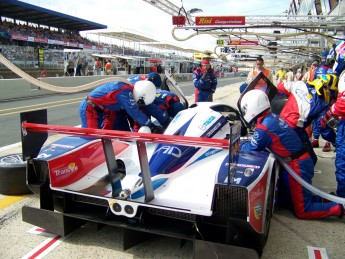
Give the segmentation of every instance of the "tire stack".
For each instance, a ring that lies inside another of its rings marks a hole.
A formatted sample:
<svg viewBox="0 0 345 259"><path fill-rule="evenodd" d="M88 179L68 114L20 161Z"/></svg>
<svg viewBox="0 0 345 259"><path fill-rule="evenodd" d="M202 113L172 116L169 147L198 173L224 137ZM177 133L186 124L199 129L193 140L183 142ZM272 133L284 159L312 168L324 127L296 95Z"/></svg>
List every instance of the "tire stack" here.
<svg viewBox="0 0 345 259"><path fill-rule="evenodd" d="M22 154L19 153L15 154L11 154L0 157L0 194L7 195L20 195L27 194L31 193L31 192L27 185L26 176L26 162L23 161Z"/></svg>

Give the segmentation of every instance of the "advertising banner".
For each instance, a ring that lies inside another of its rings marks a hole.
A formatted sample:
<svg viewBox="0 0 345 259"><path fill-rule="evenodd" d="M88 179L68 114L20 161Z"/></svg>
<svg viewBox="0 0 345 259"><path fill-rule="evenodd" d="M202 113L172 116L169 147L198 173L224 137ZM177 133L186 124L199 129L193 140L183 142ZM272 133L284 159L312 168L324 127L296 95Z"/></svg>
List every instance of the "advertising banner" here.
<svg viewBox="0 0 345 259"><path fill-rule="evenodd" d="M196 25L204 25L202 26L209 25L217 25L221 26L234 25L245 25L245 16L199 16L194 19L196 19L195 22Z"/></svg>

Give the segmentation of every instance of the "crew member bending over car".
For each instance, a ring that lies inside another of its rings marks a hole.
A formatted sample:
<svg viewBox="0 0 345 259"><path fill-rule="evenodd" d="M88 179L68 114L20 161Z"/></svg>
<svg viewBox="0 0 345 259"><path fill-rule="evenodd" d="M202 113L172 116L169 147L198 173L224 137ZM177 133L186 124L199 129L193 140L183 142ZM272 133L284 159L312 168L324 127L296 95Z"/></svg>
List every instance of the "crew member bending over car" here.
<svg viewBox="0 0 345 259"><path fill-rule="evenodd" d="M317 161L317 157L313 149L311 142L305 128L310 126L313 120L321 118L320 116L324 115L329 108L330 97L328 84L330 83L329 79L325 77L321 77L311 82L306 83L302 81L283 81L277 84L278 91L289 96L280 114L281 117L287 122L289 126L293 128L301 138L303 142L307 144L310 153L313 159L315 165ZM326 140L332 143L335 143L335 133L328 127L321 131L321 136Z"/></svg>
<svg viewBox="0 0 345 259"><path fill-rule="evenodd" d="M192 78L195 88L195 102L212 102L213 100L213 93L215 93L217 85L217 80L215 72L211 67L209 60L204 59L201 63L201 68L196 68L193 72L193 78Z"/></svg>
<svg viewBox="0 0 345 259"><path fill-rule="evenodd" d="M311 185L314 172L314 167L313 162L304 144L299 138L296 132L279 116L270 112L270 103L268 97L263 91L254 89L248 92L243 96L240 106L243 118L249 127L256 124L253 137L250 141L241 143L241 150L263 151L267 148L272 152L282 157L295 172L307 182ZM284 181L287 191L290 194L292 207L296 216L301 219L311 219L322 218L330 216L342 216L344 213L344 206L334 202L328 202L322 203L321 197L315 196L308 190L303 187L294 178L285 171L279 179Z"/></svg>
<svg viewBox="0 0 345 259"><path fill-rule="evenodd" d="M160 133L163 131L153 124L150 119L140 110L139 106L150 106L155 98L156 89L153 83L149 81L138 81L134 86L123 82L110 82L99 86L87 95L80 105L80 116L83 128L87 128L110 129L130 131L130 127L127 118L127 114L133 119L137 121L142 126L149 126L153 132ZM168 115L165 115L167 121L169 119Z"/></svg>
<svg viewBox="0 0 345 259"><path fill-rule="evenodd" d="M147 80L153 82L156 87L156 96L154 102L153 100L153 105L157 107L165 113L167 113L170 118L169 122L177 113L185 108L181 102L178 96L172 92L160 89L162 83L161 78L159 74L155 72L152 72L146 76L133 76L128 79L132 84L138 81L143 80ZM144 107L142 110L146 115L156 117L162 126L166 127L169 121L163 121L163 125L160 121L159 116L157 118L155 115L157 112L151 108ZM138 131L140 127L138 123L134 123L134 131Z"/></svg>
<svg viewBox="0 0 345 259"><path fill-rule="evenodd" d="M336 194L341 197L345 197L345 69L339 77L338 91L338 95L335 102L320 121L321 127L326 128L328 124L332 128L337 128L336 139L336 155L335 162L336 172L335 172L337 183L337 189Z"/></svg>

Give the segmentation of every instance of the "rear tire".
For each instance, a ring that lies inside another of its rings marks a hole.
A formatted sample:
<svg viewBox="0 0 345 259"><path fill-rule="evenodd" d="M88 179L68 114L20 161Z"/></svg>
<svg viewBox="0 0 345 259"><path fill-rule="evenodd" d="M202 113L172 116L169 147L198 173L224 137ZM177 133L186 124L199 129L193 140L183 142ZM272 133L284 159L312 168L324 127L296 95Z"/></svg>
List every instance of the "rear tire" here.
<svg viewBox="0 0 345 259"><path fill-rule="evenodd" d="M11 154L0 157L0 193L4 195L19 195L32 193L27 185L26 176L26 162L24 162L22 158L22 154L18 153L16 154Z"/></svg>

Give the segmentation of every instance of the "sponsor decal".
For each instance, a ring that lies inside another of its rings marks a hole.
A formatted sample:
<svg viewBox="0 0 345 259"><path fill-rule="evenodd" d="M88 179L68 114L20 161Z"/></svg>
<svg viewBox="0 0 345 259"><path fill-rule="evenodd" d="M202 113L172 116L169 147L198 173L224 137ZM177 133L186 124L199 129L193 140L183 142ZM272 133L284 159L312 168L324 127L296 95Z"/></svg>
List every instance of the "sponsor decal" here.
<svg viewBox="0 0 345 259"><path fill-rule="evenodd" d="M247 168L260 169L260 166L255 165L243 164L238 164L234 163L233 165L236 165L236 167L242 167Z"/></svg>
<svg viewBox="0 0 345 259"><path fill-rule="evenodd" d="M245 25L245 16L198 16L200 17L196 17L195 22L196 25Z"/></svg>
<svg viewBox="0 0 345 259"><path fill-rule="evenodd" d="M231 183L238 184L239 185L242 179L243 178L233 178L233 182Z"/></svg>
<svg viewBox="0 0 345 259"><path fill-rule="evenodd" d="M295 92L296 97L301 100L310 103L310 102L312 98L312 96L307 92L301 89L296 89Z"/></svg>
<svg viewBox="0 0 345 259"><path fill-rule="evenodd" d="M206 137L210 137L213 133L221 127L221 123L219 121L214 127L214 128L209 131L206 135Z"/></svg>
<svg viewBox="0 0 345 259"><path fill-rule="evenodd" d="M206 154L203 154L207 157L210 156L219 152L219 150L215 149L211 149L208 151L204 153Z"/></svg>
<svg viewBox="0 0 345 259"><path fill-rule="evenodd" d="M259 202L258 203L254 205L253 210L254 208L254 216L258 221L261 218L262 214L262 203L261 201Z"/></svg>
<svg viewBox="0 0 345 259"><path fill-rule="evenodd" d="M164 154L171 155L177 158L180 158L182 156L182 152L178 147L172 146L163 146L153 153L156 154L156 153L161 151Z"/></svg>
<svg viewBox="0 0 345 259"><path fill-rule="evenodd" d="M51 144L51 147L54 148L70 149L74 149L75 147L75 146L60 144Z"/></svg>
<svg viewBox="0 0 345 259"><path fill-rule="evenodd" d="M262 186L259 186L261 187L256 190L251 192L250 198L254 201L255 200L262 195L263 195L264 191Z"/></svg>
<svg viewBox="0 0 345 259"><path fill-rule="evenodd" d="M244 171L244 176L249 177L253 174L254 170L253 168L246 168Z"/></svg>
<svg viewBox="0 0 345 259"><path fill-rule="evenodd" d="M215 116L211 116L207 121L205 121L203 125L208 126L216 117Z"/></svg>
<svg viewBox="0 0 345 259"><path fill-rule="evenodd" d="M78 166L73 162L72 162L68 164L68 166L61 169L58 169L54 171L55 176L57 176L73 173L77 171L78 170Z"/></svg>
<svg viewBox="0 0 345 259"><path fill-rule="evenodd" d="M38 155L37 158L42 159L43 159L47 158L51 156L51 154L42 153Z"/></svg>

